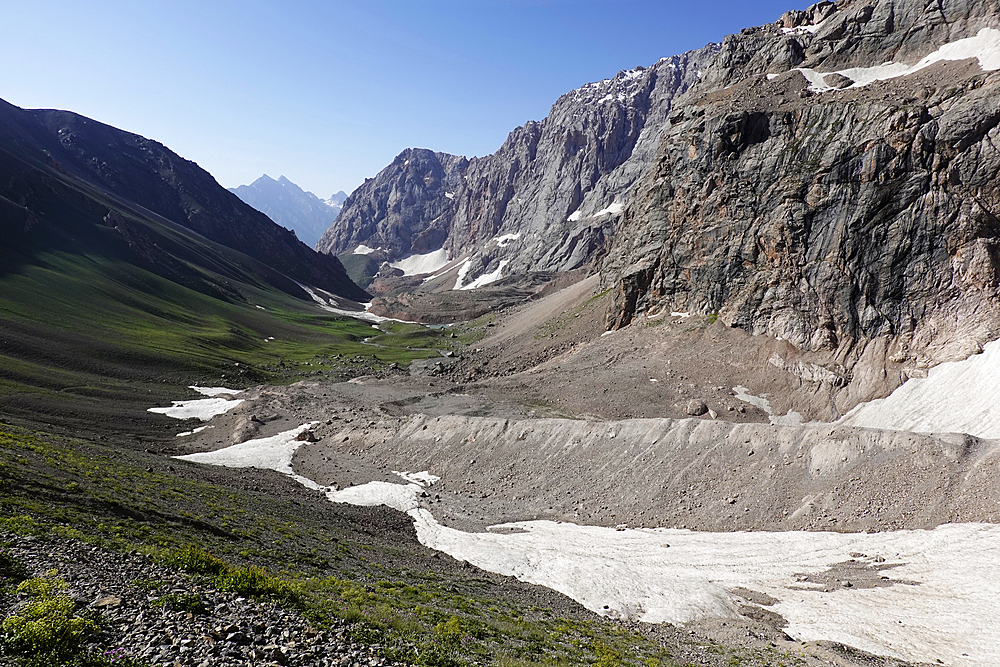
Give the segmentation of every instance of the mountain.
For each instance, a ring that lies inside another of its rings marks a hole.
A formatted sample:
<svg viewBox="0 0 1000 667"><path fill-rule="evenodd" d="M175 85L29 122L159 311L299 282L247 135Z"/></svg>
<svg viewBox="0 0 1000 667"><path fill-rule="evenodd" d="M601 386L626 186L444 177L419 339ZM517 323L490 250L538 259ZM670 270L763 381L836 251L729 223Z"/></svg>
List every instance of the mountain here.
<svg viewBox="0 0 1000 667"><path fill-rule="evenodd" d="M336 223L323 235L316 247L321 252L337 254L362 246L385 249L388 262L413 254L425 254L444 248L451 259L467 258L467 283L502 266L504 275L534 271L568 271L587 264L608 239L623 196L651 159L674 98L698 81L700 69L718 48L711 46L660 61L651 67L624 71L610 79L588 85L560 97L544 120L529 122L513 131L496 154L471 159L420 149L407 149L382 171L351 193ZM488 244L499 236L507 236L507 242Z"/></svg>
<svg viewBox="0 0 1000 667"><path fill-rule="evenodd" d="M835 396L819 414L833 418L882 391L876 378L890 376L892 387L942 361L964 358L1000 334L1000 154L996 147L1000 121L995 102L1000 93L1000 8L993 2L950 0L930 3L884 0L877 2L820 3L806 12L788 12L780 22L728 37L698 83L674 103L677 108L661 138L656 159L634 190L600 268L603 286L615 290L608 328L622 328L638 317L663 312L715 313L728 325L791 343L796 349L816 355L812 365L804 367L777 356L772 362L799 376L807 391Z"/></svg>
<svg viewBox="0 0 1000 667"><path fill-rule="evenodd" d="M353 300L364 300L367 296L348 279L342 265L334 258L318 254L297 240L295 236L221 187L209 173L156 142L66 111L23 110L0 100L0 148L7 177L0 193L14 217L5 217L4 232L24 240L23 256L27 258L65 231L70 221L52 210L64 206L85 207L92 221L80 229L82 233L110 236L109 244L127 243L135 258L155 267L164 275L189 271L191 262L214 266L216 259L208 255L182 258L186 266L174 266L164 241L153 228L138 221L151 216L193 245L209 241L258 261L260 276L283 290L309 298L293 281L321 288ZM26 221L19 229L17 219Z"/></svg>
<svg viewBox="0 0 1000 667"><path fill-rule="evenodd" d="M294 231L301 240L311 247L315 245L321 235L335 220L346 197L346 193L340 192L327 200L322 200L314 194L303 190L283 176L275 180L265 174L249 185L243 185L229 190L246 203L265 214L279 224Z"/></svg>
<svg viewBox="0 0 1000 667"><path fill-rule="evenodd" d="M798 351L816 355L806 368L780 357L773 360L817 393L817 413L832 418L940 362L965 357L1000 334L1000 197L995 137L1000 118L990 102L999 92L1000 8L984 0L819 2L704 48L580 88L560 97L545 120L518 127L494 155L470 159L410 148L352 194L339 217L316 246L323 252L345 252L362 245L380 251L389 262L441 249L458 273L453 286L591 266L615 297L607 318L608 329L623 328L640 317L666 312L713 314L732 327L790 342ZM372 283L420 291L420 283L387 276Z"/></svg>
<svg viewBox="0 0 1000 667"><path fill-rule="evenodd" d="M336 210L338 214L343 204L348 197L348 194L341 190L336 193L326 200L323 200L325 204Z"/></svg>

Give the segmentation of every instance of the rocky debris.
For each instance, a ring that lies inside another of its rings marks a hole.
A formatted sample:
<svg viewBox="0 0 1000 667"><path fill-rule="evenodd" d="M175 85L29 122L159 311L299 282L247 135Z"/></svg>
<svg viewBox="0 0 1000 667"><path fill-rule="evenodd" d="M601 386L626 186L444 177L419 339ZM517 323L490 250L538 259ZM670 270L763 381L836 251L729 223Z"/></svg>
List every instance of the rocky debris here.
<svg viewBox="0 0 1000 667"><path fill-rule="evenodd" d="M40 576L53 568L68 583L68 594L78 601L79 607L99 613L101 633L92 640L92 650L128 656L156 667L241 667L271 665L311 667L379 667L394 664L378 655L376 647L354 644L347 639L348 624L336 623L329 630L317 630L300 613L269 603L259 602L216 589L189 576L155 564L140 554L124 554L68 540L49 540L5 534L9 545L4 548L27 566L30 576ZM16 611L17 598L10 594L0 597L4 617Z"/></svg>

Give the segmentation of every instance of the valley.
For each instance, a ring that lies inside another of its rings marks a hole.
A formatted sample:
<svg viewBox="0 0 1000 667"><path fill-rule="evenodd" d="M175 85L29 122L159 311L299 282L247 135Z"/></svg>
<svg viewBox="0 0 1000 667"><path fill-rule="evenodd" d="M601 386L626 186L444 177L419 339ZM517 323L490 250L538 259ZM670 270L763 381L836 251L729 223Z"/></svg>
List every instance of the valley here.
<svg viewBox="0 0 1000 667"><path fill-rule="evenodd" d="M814 667L990 666L1000 664L1000 409L1000 113L1000 9L985 0L820 2L697 49L612 75L559 96L545 118L516 127L494 154L472 157L409 147L352 192L323 200L281 176L227 190L206 171L158 142L70 112L0 104L0 591L0 665L15 667L471 666Z"/></svg>

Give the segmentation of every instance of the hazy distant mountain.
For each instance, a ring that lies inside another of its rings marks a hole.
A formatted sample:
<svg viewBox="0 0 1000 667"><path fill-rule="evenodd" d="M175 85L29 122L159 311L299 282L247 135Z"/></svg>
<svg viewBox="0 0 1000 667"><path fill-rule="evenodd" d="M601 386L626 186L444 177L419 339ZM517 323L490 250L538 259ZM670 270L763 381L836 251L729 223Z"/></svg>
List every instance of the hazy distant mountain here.
<svg viewBox="0 0 1000 667"><path fill-rule="evenodd" d="M327 200L323 200L311 192L305 191L282 175L276 180L265 174L249 185L244 185L229 189L246 203L269 216L273 220L279 224L294 231L300 240L310 246L314 246L322 234L335 220L347 195L342 190Z"/></svg>

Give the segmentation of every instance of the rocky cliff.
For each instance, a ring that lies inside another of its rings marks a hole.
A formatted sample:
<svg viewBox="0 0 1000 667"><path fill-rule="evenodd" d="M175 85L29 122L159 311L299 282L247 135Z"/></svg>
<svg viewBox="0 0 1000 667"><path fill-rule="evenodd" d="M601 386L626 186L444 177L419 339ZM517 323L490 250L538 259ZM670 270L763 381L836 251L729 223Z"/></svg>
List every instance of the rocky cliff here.
<svg viewBox="0 0 1000 667"><path fill-rule="evenodd" d="M662 60L650 67L621 72L613 78L584 86L559 98L544 121L530 122L514 130L496 154L470 160L419 149L405 150L386 168L355 191L347 201L337 222L323 235L316 249L335 254L356 248L358 244L385 249L385 260L447 248L450 258L471 257L467 280L494 270L505 261L505 274L529 271L560 271L574 269L590 261L611 233L624 196L652 158L674 97L697 82L701 65L714 55L715 46ZM520 234L513 242L483 248L494 236Z"/></svg>
<svg viewBox="0 0 1000 667"><path fill-rule="evenodd" d="M998 293L1000 274L1000 114L996 102L1000 94L1000 9L994 3L971 0L884 0L877 2L820 3L806 12L789 12L779 23L728 37L698 84L677 101L654 162L636 187L601 268L604 285L617 291L608 319L609 328L625 327L639 315L665 310L717 313L728 325L789 341L802 350L825 353L830 376L802 379L806 388L850 383L859 358L900 372L902 380L941 360L964 357L1000 332ZM831 409L835 414L865 395L865 389L853 386L854 399L843 398Z"/></svg>

